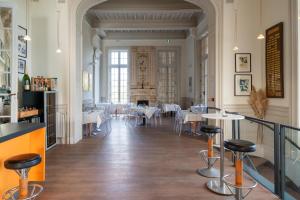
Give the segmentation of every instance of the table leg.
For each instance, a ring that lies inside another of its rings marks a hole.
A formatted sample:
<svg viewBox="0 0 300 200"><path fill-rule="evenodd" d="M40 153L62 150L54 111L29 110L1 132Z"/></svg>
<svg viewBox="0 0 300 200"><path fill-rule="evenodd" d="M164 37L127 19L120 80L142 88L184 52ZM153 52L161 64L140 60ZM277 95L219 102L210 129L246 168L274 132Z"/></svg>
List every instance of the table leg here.
<svg viewBox="0 0 300 200"><path fill-rule="evenodd" d="M221 195L233 195L232 193L225 184L223 180L224 174L224 159L225 155L224 142L224 124L223 120L220 120L221 131L220 136L220 179L218 180L210 180L207 184L208 189L209 189L214 192Z"/></svg>

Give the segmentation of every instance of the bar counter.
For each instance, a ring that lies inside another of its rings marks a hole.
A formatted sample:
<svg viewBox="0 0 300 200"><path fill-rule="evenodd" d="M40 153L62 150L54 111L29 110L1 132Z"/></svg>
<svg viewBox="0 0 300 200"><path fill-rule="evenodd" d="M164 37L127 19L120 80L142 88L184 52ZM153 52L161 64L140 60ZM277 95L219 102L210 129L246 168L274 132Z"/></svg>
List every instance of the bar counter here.
<svg viewBox="0 0 300 200"><path fill-rule="evenodd" d="M29 173L29 181L45 181L45 143L45 124L12 123L0 125L0 196L7 190L18 185L19 181L19 177L14 171L5 169L4 165L4 161L8 158L16 155L28 153L37 153L42 157L42 161L39 165L32 168Z"/></svg>

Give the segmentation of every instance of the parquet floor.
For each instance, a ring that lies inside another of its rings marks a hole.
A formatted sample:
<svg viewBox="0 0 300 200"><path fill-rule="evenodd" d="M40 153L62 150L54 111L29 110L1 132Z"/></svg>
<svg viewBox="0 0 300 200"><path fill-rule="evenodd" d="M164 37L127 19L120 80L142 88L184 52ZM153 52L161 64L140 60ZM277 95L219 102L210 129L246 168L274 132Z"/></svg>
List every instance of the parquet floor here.
<svg viewBox="0 0 300 200"><path fill-rule="evenodd" d="M169 120L164 120L164 124L158 128L144 127L126 127L122 120L114 120L111 133L104 137L101 135L84 139L79 143L75 145L60 145L47 152L47 173L46 177L45 190L39 199L44 200L79 200L83 199L96 200L184 200L197 200L201 199L210 200L235 199L232 197L226 197L217 195L207 190L205 183L209 180L196 174L195 170L203 165L198 154L199 150L206 147L206 143L198 138L184 135L180 137L176 135L173 131ZM263 200L278 199L260 185L246 198L252 200ZM233 169L230 162L226 161L226 172L231 173Z"/></svg>

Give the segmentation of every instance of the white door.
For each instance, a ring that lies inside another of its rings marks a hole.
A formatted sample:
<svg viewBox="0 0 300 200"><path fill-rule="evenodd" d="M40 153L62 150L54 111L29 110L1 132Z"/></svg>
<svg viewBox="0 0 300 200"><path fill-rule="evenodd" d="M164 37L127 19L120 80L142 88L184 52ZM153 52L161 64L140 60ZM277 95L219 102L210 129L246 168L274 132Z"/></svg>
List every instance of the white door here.
<svg viewBox="0 0 300 200"><path fill-rule="evenodd" d="M12 6L8 4L4 3L0 3L0 124L12 122L17 122L17 75L18 59L16 55L16 33L15 35L16 28L14 25L14 10ZM21 59L26 62L26 58Z"/></svg>

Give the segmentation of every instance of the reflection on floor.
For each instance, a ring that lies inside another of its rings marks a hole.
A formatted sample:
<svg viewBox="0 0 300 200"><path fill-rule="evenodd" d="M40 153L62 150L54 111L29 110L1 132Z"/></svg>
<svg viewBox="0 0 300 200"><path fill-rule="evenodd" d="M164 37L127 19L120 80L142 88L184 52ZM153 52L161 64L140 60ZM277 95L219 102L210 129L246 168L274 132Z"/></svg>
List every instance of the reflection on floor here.
<svg viewBox="0 0 300 200"><path fill-rule="evenodd" d="M113 120L112 125L112 131L108 136L99 135L94 137L86 138L78 144L65 146L58 146L47 153L47 180L45 186L45 190L40 199L45 200L80 200L84 199L95 200L113 200L117 199L128 200L144 200L175 199L180 200L207 199L211 200L226 199L233 199L233 197L226 197L217 195L207 190L205 183L209 180L196 174L196 169L202 166L198 152L206 147L206 143L197 137L192 136L188 136L184 134L180 137L175 134L172 128L170 119L163 121L163 125L156 128L152 127L126 127L122 120ZM278 199L268 191L259 185L248 197L248 199ZM228 161L226 164L226 173L233 173L232 164Z"/></svg>

